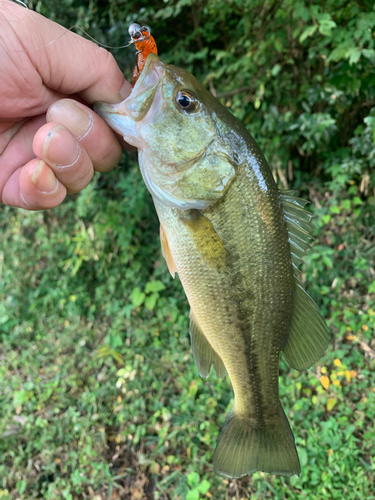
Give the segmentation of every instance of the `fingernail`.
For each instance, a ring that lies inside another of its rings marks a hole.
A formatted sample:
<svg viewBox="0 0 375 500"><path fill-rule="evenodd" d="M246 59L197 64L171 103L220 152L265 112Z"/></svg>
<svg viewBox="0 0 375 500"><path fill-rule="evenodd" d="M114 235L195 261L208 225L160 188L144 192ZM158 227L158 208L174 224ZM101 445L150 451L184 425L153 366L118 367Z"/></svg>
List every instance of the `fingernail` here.
<svg viewBox="0 0 375 500"><path fill-rule="evenodd" d="M37 165L31 177L31 181L36 188L40 191L44 193L51 193L56 190L58 185L58 181L53 172L44 161L40 160Z"/></svg>
<svg viewBox="0 0 375 500"><path fill-rule="evenodd" d="M127 81L126 80L124 84L122 87L119 92L121 101L125 100L130 94L131 92L131 84Z"/></svg>
<svg viewBox="0 0 375 500"><path fill-rule="evenodd" d="M62 125L57 125L51 129L44 140L42 147L42 158L50 165L62 168L72 166L78 159L81 153L80 147L75 137Z"/></svg>
<svg viewBox="0 0 375 500"><path fill-rule="evenodd" d="M69 99L62 99L55 102L49 109L47 113L47 121L52 122L57 122L62 124L79 140L86 136L92 127L93 123L93 118L91 114L75 100Z"/></svg>

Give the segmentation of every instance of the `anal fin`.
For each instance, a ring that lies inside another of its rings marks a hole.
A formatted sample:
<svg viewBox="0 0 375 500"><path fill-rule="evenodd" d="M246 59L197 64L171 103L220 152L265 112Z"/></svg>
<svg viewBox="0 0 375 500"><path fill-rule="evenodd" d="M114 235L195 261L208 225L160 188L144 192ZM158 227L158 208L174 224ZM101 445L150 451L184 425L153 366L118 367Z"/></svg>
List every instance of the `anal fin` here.
<svg viewBox="0 0 375 500"><path fill-rule="evenodd" d="M327 327L322 317L316 304L304 289L299 280L295 278L296 283L294 311L292 321L291 330L283 349L283 353L286 360L291 367L297 370L307 369L320 359L327 347L329 337Z"/></svg>
<svg viewBox="0 0 375 500"><path fill-rule="evenodd" d="M189 331L191 339L192 350L195 362L198 369L199 373L202 378L208 378L212 364L214 364L217 375L220 378L224 377L227 373L223 362L219 355L217 354L208 341L196 321L191 310L190 315L190 324Z"/></svg>
<svg viewBox="0 0 375 500"><path fill-rule="evenodd" d="M160 227L160 237L162 253L163 256L166 261L169 271L173 279L175 278L175 274L177 271L172 255L169 245L168 241L163 228L161 224Z"/></svg>

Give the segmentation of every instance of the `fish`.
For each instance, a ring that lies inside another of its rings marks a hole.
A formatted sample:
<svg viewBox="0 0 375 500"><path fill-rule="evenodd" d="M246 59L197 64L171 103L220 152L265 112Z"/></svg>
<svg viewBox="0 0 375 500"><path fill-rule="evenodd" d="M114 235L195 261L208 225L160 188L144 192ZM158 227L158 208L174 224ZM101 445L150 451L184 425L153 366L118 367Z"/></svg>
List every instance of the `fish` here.
<svg viewBox="0 0 375 500"><path fill-rule="evenodd" d="M213 365L219 377L229 376L234 393L234 403L222 428L213 458L215 473L230 478L237 478L258 471L285 476L300 475L300 464L292 431L280 401L278 381L280 352L292 368L300 370L310 367L322 356L328 344L327 328L318 308L298 279L299 267L313 240L312 214L303 208L308 201L297 197L295 192L279 190L264 156L245 126L186 70L162 62L156 54L149 54L143 70L130 96L120 104L96 103L94 109L112 129L137 148L141 173L153 200L159 218L162 252L172 276L178 274L190 305L190 333L193 356L200 375L207 379Z"/></svg>

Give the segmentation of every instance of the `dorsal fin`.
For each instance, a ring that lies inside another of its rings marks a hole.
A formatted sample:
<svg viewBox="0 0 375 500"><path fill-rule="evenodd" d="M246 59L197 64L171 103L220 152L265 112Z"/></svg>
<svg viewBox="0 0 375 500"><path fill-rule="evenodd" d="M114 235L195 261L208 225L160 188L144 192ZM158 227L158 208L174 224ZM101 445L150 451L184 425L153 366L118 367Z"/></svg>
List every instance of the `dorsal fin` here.
<svg viewBox="0 0 375 500"><path fill-rule="evenodd" d="M309 202L301 198L294 196L296 191L289 191L281 190L280 195L285 219L288 230L290 248L291 252L293 268L296 275L298 275L300 271L299 267L303 261L303 257L314 239L312 233L315 228L311 221L314 217L314 215L306 210L304 210L304 206Z"/></svg>
<svg viewBox="0 0 375 500"><path fill-rule="evenodd" d="M296 286L294 299L295 303L291 329L283 350L284 356L290 366L298 370L309 368L322 356L328 344L328 333L326 325L320 314L318 307L304 289L297 277L295 277ZM303 263L303 258L314 239L312 233L315 228L311 223L314 215L303 209L309 201L296 197L294 191L281 191L280 195L289 235L289 241L294 271L297 276L300 272L299 267Z"/></svg>

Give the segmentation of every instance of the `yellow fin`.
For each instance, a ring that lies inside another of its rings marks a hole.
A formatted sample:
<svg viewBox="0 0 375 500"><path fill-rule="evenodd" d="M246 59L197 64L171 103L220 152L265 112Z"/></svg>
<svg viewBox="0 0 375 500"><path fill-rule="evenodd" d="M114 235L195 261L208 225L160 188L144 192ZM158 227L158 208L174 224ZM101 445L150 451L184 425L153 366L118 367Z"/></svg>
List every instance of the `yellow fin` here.
<svg viewBox="0 0 375 500"><path fill-rule="evenodd" d="M196 249L200 255L203 261L207 263L211 267L217 270L225 270L230 264L230 259L229 254L225 247L223 242L217 233L211 222L198 210L193 209L189 211L182 211L180 217L187 228L193 240Z"/></svg>
<svg viewBox="0 0 375 500"><path fill-rule="evenodd" d="M168 241L163 228L161 224L160 227L160 237L162 253L163 256L166 261L169 271L173 279L175 278L175 274L177 271L172 255L169 245Z"/></svg>

